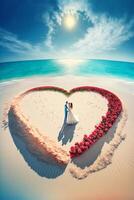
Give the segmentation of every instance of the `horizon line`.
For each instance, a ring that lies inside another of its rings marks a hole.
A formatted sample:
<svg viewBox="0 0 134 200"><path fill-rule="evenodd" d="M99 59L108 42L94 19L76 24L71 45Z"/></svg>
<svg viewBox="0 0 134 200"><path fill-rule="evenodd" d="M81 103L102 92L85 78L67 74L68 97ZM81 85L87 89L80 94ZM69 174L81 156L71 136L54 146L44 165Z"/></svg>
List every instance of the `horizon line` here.
<svg viewBox="0 0 134 200"><path fill-rule="evenodd" d="M115 59L116 60L112 59L100 58L83 58L79 59L73 58L75 59L69 58L41 58L37 59L22 59L24 60L20 59L18 60L14 60L4 61L0 62L0 64L5 63L13 63L18 62L33 61L41 61L45 60L43 61L48 60L95 60L106 61L121 62L134 63L134 60L130 61L131 60L127 60Z"/></svg>

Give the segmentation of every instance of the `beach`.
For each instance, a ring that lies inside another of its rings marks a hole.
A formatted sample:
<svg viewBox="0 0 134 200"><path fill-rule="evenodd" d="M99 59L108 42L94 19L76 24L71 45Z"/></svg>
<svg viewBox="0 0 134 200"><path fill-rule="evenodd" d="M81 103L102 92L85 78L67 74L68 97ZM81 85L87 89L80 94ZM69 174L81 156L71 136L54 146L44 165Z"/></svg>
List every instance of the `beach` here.
<svg viewBox="0 0 134 200"><path fill-rule="evenodd" d="M123 104L123 117L121 116L122 129L120 127L116 127L121 130L118 136L120 136L118 143L116 137L117 148L112 149L112 157L107 157L107 163L103 156L102 157L105 164L102 168L97 167L92 170L88 170L90 166L95 162L100 155L104 155L103 152L107 152L108 147L113 138L112 133L116 136L115 131L111 132L109 137L101 143L101 148L98 148L98 151L95 155L96 149L90 150L86 153L87 160L85 161L83 157L80 158L80 165L78 157L75 163L70 163L66 166L56 166L56 168L50 165L52 163L42 164L42 161L38 161L38 165L37 165L35 156L32 157L26 149L24 142L18 137L11 134L8 128L1 128L0 141L1 169L3 179L2 184L12 188L13 191L23 193L26 188L30 193L24 198L41 199L50 199L54 200L67 199L94 199L92 200L109 199L130 200L134 198L133 186L134 172L134 167L133 148L134 144L133 135L133 120L134 116L133 109L134 94L133 90L134 86L134 81L95 76L89 77L65 75L67 76L38 77L23 79L0 84L1 102L0 108L1 114L1 122L3 119L3 112L5 116L6 108L9 108L14 97L24 92L29 89L40 86L56 86L68 90L80 86L91 86L100 87L110 91L117 95L121 100ZM101 117L107 111L107 100L96 94L85 92L83 95L79 92L70 96L69 98L62 94L48 91L45 91L41 93L32 93L24 97L20 102L20 106L24 115L28 117L30 122L43 133L49 135L50 138L58 143L64 150L69 151L70 146L76 141L81 139L83 135L93 130L94 125L99 122ZM66 99L74 103L74 112L78 117L80 121L75 128L71 139L66 137L67 140L62 140L58 141L58 136L63 124L64 116L64 106ZM32 114L36 112L36 116ZM64 141L65 145L61 145ZM71 140L69 143L67 139ZM84 170L86 167L86 173Z"/></svg>

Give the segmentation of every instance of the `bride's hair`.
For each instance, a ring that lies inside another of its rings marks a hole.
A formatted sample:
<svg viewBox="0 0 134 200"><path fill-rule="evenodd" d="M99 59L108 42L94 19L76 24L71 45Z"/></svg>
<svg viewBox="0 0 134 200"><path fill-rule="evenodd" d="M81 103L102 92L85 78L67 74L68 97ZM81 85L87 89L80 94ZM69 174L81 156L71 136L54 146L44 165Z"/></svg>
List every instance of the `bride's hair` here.
<svg viewBox="0 0 134 200"><path fill-rule="evenodd" d="M70 108L73 108L73 103L70 103Z"/></svg>

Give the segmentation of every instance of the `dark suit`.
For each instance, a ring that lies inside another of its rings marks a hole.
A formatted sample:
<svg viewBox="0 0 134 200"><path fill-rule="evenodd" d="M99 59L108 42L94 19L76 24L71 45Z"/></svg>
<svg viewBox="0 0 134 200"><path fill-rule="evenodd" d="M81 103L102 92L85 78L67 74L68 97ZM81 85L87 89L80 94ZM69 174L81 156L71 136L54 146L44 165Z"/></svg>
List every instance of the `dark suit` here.
<svg viewBox="0 0 134 200"><path fill-rule="evenodd" d="M64 109L65 114L64 121L65 123L66 121L68 112L68 108L67 104L65 104Z"/></svg>

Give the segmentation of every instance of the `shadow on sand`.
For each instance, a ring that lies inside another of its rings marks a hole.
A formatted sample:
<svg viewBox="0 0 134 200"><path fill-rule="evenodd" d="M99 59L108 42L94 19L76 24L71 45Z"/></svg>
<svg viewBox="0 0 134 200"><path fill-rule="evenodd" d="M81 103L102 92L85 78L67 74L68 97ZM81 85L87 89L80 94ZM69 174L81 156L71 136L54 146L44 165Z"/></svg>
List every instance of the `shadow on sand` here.
<svg viewBox="0 0 134 200"><path fill-rule="evenodd" d="M74 124L70 125L66 124L65 119L64 122L58 136L58 141L62 141L62 145L66 145L67 143L72 141L75 129L75 128L77 124Z"/></svg>
<svg viewBox="0 0 134 200"><path fill-rule="evenodd" d="M8 116L8 121L9 129L16 147L18 148L24 159L31 168L38 174L43 177L50 178L55 178L63 174L66 168L66 166L58 164L52 164L39 160L38 160L36 156L30 153L26 146L26 142L23 137L18 135L18 133L23 135L22 130L17 124L12 114L13 113L9 111ZM121 115L116 121L112 128L109 131L109 132L105 135L88 150L80 156L73 159L72 160L71 162L82 169L91 165L92 165L99 155L101 151L104 144L105 143L109 143L113 138L116 131L117 126L121 118ZM62 128L59 133L58 138L59 141L62 140L62 144L66 144L67 142L72 140L76 124L72 125L66 125L64 121Z"/></svg>
<svg viewBox="0 0 134 200"><path fill-rule="evenodd" d="M72 160L71 162L74 163L74 164L82 169L85 169L83 168L88 167L94 163L94 162L100 154L103 146L105 142L106 143L110 143L110 142L113 138L117 128L117 126L121 118L121 115L116 121L113 126L108 132L106 135L105 135L94 144L91 148L81 155L80 156L73 159Z"/></svg>
<svg viewBox="0 0 134 200"><path fill-rule="evenodd" d="M31 168L39 175L43 177L50 178L55 178L63 174L65 170L66 166L67 165L61 165L57 163L55 164L51 164L47 162L43 161L40 160L27 149L26 142L24 138L25 137L20 136L22 134L23 136L22 130L17 124L16 120L15 120L13 115L11 111L9 111L8 116L8 121L9 129L13 139L15 145L22 155L24 159L30 167ZM18 134L19 132L19 135Z"/></svg>

